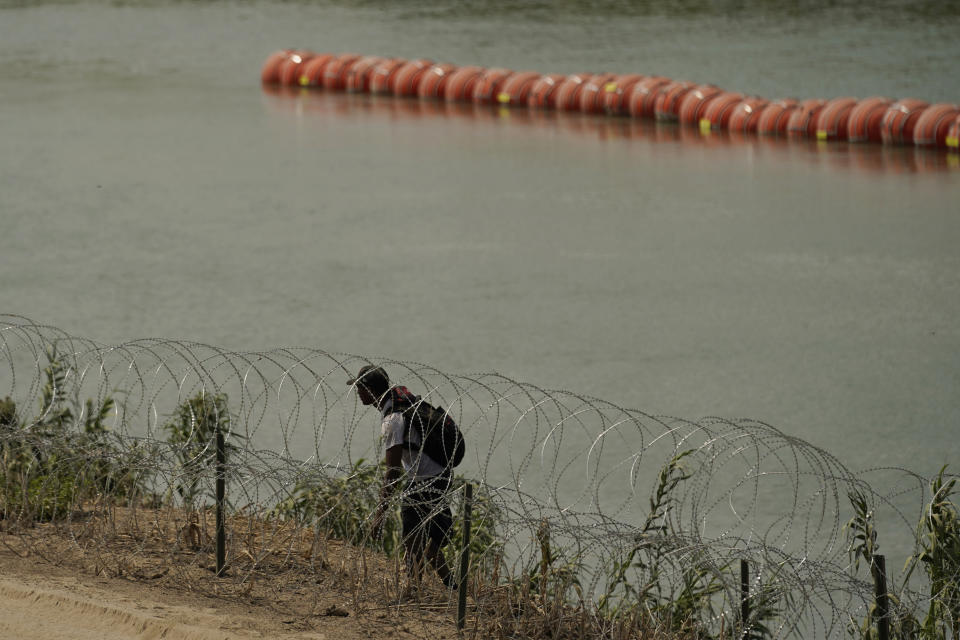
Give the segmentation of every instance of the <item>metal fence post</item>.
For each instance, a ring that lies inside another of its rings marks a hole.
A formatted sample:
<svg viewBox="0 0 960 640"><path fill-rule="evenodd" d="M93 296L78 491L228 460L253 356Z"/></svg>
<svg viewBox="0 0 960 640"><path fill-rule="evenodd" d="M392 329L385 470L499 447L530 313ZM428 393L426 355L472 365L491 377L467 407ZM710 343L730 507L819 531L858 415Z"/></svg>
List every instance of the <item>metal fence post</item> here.
<svg viewBox="0 0 960 640"><path fill-rule="evenodd" d="M216 430L216 576L222 575L225 567L225 491L226 457L225 445L223 433L218 424Z"/></svg>
<svg viewBox="0 0 960 640"><path fill-rule="evenodd" d="M748 637L750 629L749 624L750 611L749 594L749 567L747 559L740 559L740 577L741 633L741 638L745 639Z"/></svg>
<svg viewBox="0 0 960 640"><path fill-rule="evenodd" d="M467 586L468 579L469 557L473 489L472 484L466 482L463 509L463 546L461 551L458 592L458 602L457 625L458 630L462 630L465 626Z"/></svg>
<svg viewBox="0 0 960 640"><path fill-rule="evenodd" d="M873 561L872 572L875 585L875 596L876 600L875 617L877 625L878 640L889 640L890 636L889 631L889 612L887 588L887 582L885 566L885 557L882 555L873 555Z"/></svg>

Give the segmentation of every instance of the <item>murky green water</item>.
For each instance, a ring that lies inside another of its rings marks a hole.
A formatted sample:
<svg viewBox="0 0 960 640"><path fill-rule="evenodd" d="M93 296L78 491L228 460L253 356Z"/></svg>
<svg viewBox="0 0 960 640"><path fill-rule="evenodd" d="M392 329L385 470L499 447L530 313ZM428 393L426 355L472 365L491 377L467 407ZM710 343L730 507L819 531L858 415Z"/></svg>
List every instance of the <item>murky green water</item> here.
<svg viewBox="0 0 960 640"><path fill-rule="evenodd" d="M851 466L904 465L926 474L958 459L960 412L960 176L955 158L912 150L704 139L694 132L605 119L453 108L363 97L265 94L259 87L259 67L270 52L285 46L394 55L553 72L596 71L655 73L772 97L907 96L960 102L958 9L942 3L786 3L698 2L662 3L447 3L0 3L0 284L3 309L106 342L163 334L242 349L303 345L427 362L447 371L498 371L548 387L571 389L658 414L754 416L833 451Z"/></svg>

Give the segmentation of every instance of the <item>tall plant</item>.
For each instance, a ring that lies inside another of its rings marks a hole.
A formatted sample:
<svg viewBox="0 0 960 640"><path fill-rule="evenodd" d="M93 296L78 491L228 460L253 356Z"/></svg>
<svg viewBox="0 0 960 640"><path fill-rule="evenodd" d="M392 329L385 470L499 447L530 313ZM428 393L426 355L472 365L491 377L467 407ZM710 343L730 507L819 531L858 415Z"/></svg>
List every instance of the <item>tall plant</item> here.
<svg viewBox="0 0 960 640"><path fill-rule="evenodd" d="M502 523L503 513L484 484L473 482L474 488L471 509L470 543L471 573L486 576L492 575L497 569L496 565L501 560L503 544L501 540L499 530ZM450 542L444 550L449 566L454 567L458 566L464 539L464 531L462 514L464 490L464 485L471 481L460 475L453 477L449 493L459 498L459 515L454 504L454 521L450 536Z"/></svg>
<svg viewBox="0 0 960 640"><path fill-rule="evenodd" d="M675 455L659 472L657 485L650 499L650 509L641 530L635 537L635 543L626 554L612 565L606 591L597 602L601 613L609 615L618 613L621 608L635 606L659 588L661 552L664 541L661 536L668 532L668 517L676 503L673 493L680 483L691 477L684 469L680 461L694 451L688 450ZM636 586L626 576L631 568L641 570L649 577L644 584Z"/></svg>
<svg viewBox="0 0 960 640"><path fill-rule="evenodd" d="M650 499L650 510L630 550L611 565L606 591L598 601L598 609L603 616L613 619L627 617L645 620L648 625L678 630L702 627L703 620L713 615L713 597L724 589L719 574L725 567L716 568L705 554L695 551L686 552L681 559L668 568L679 571L681 579L679 585L666 585L665 577L679 534L670 526L670 516L678 504L675 494L680 485L693 475L685 468L684 459L695 451L686 450L677 454L661 468L656 485ZM627 577L631 569L642 579L638 583Z"/></svg>
<svg viewBox="0 0 960 640"><path fill-rule="evenodd" d="M297 482L289 497L278 504L273 514L285 519L293 519L312 525L337 539L378 550L392 556L402 548L400 541L399 517L395 509L384 521L381 535L379 540L369 535L370 519L375 512L379 503L380 476L378 467L360 458L344 475L329 476L317 474L304 478Z"/></svg>
<svg viewBox="0 0 960 640"><path fill-rule="evenodd" d="M859 488L847 493L855 514L846 525L848 544L848 552L855 571L859 569L862 560L869 568L874 583L883 577L875 558L879 549L878 534L875 524L875 512L865 494ZM897 595L891 594L890 598L891 608L887 617L892 637L900 639L912 638L916 622L911 612L900 606L901 602ZM868 609L867 614L859 624L851 617L848 624L849 635L867 640L872 640L879 635L876 603L872 602Z"/></svg>
<svg viewBox="0 0 960 640"><path fill-rule="evenodd" d="M890 599L891 609L888 615L891 637L904 640L957 640L960 636L960 518L957 505L951 499L956 486L956 477L944 481L945 465L931 483L931 500L926 506L915 533L917 552L908 559L902 581L891 590ZM854 567L858 569L861 559L865 560L875 581L880 578L875 558L878 547L874 513L862 491L853 491L848 496L854 509L854 516L847 525L850 552ZM926 613L922 621L906 602L907 585L917 567L923 567L930 584L930 595ZM868 640L877 637L875 605L871 605L867 618L859 625L852 619L849 629L852 635Z"/></svg>
<svg viewBox="0 0 960 640"><path fill-rule="evenodd" d="M381 535L377 538L370 535L371 518L379 505L382 468L360 459L343 475L313 474L298 481L288 497L277 505L273 513L282 518L288 518L312 525L335 538L377 550L392 557L403 551L399 513L399 493L395 494L392 511L384 521ZM479 561L472 564L475 571L490 572L498 558L501 545L497 530L502 514L481 484L473 496L471 527L471 557ZM462 518L455 518L450 543L444 550L452 567L464 542ZM450 493L457 494L466 480L458 475L452 482Z"/></svg>
<svg viewBox="0 0 960 640"><path fill-rule="evenodd" d="M188 509L193 509L202 493L201 486L204 480L213 477L216 461L216 435L219 430L225 440L225 451L228 462L240 449L233 442L238 436L231 431L231 421L226 394L211 394L202 390L177 406L171 420L163 426L168 434L167 440L173 447L174 454L179 464L179 471L175 479L174 488Z"/></svg>
<svg viewBox="0 0 960 640"><path fill-rule="evenodd" d="M930 582L931 596L927 612L920 626L923 636L932 639L960 638L960 519L957 506L951 499L956 486L956 477L944 481L945 465L931 484L932 497L917 528L916 534L920 551L909 560L907 578L917 566L922 566Z"/></svg>
<svg viewBox="0 0 960 640"><path fill-rule="evenodd" d="M146 483L142 452L135 446L125 446L108 430L107 420L118 408L109 395L99 402L88 398L84 403L74 394L67 394L69 370L53 345L47 349L47 364L43 370L45 383L41 390L39 413L33 420L24 422L14 401L7 397L0 404L0 461L3 475L0 496L3 517L31 520L50 520L65 516L73 509L98 496L125 500L141 492Z"/></svg>

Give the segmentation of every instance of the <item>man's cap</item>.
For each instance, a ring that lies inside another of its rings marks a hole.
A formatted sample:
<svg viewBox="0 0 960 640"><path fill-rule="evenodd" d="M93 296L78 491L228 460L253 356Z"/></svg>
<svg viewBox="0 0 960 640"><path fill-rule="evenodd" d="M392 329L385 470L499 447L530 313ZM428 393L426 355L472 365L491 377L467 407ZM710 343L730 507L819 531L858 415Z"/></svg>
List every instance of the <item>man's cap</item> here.
<svg viewBox="0 0 960 640"><path fill-rule="evenodd" d="M365 365L359 371L356 377L347 381L347 385L353 385L361 381L367 387L373 390L386 390L389 386L389 378L386 372L383 368L372 365Z"/></svg>

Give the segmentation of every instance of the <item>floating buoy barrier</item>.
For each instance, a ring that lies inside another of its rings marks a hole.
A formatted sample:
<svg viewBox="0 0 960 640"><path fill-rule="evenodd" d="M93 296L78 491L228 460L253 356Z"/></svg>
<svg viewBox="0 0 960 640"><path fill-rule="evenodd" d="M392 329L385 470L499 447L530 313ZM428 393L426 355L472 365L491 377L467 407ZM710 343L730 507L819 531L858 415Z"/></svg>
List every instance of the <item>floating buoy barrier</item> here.
<svg viewBox="0 0 960 640"><path fill-rule="evenodd" d="M323 88L332 91L342 91L346 89L346 78L353 65L363 57L356 54L344 54L337 57L326 64L323 71Z"/></svg>
<svg viewBox="0 0 960 640"><path fill-rule="evenodd" d="M786 131L789 136L804 137L811 136L815 136L816 130L817 117L827 101L819 99L808 99L799 103L798 108L793 111L788 119Z"/></svg>
<svg viewBox="0 0 960 640"><path fill-rule="evenodd" d="M598 73L556 74L440 63L423 58L413 60L347 53L343 54L317 53L307 50L285 49L269 54L261 69L261 81L264 86L296 87L337 92L381 94L477 104L564 111L665 121L698 127L702 135L722 130L735 134L812 138L821 141L842 141L945 148L960 151L960 105L928 102L911 98L896 100L886 97L815 99L770 99L724 90L712 84L699 84L655 75Z"/></svg>
<svg viewBox="0 0 960 640"><path fill-rule="evenodd" d="M349 69L346 75L345 82L345 91L353 93L368 93L370 90L370 84L372 76L378 64L382 63L385 59L378 56L365 56L353 64Z"/></svg>
<svg viewBox="0 0 960 640"><path fill-rule="evenodd" d="M761 135L786 135L787 129L787 125L791 112L798 108L798 104L796 100L792 99L783 99L771 102L765 106L758 117L756 132Z"/></svg>
<svg viewBox="0 0 960 640"><path fill-rule="evenodd" d="M627 74L616 76L603 87L602 109L606 114L619 116L628 114L628 109L625 97L635 84L643 80L645 76L637 74Z"/></svg>
<svg viewBox="0 0 960 640"><path fill-rule="evenodd" d="M313 56L297 67L299 74L298 85L306 87L312 87L323 88L324 74L327 65L334 59L334 55L324 54L326 55Z"/></svg>
<svg viewBox="0 0 960 640"><path fill-rule="evenodd" d="M417 95L422 98L433 98L440 99L444 97L445 86L453 72L458 68L452 64L442 63L431 66L422 77L417 88Z"/></svg>
<svg viewBox="0 0 960 640"><path fill-rule="evenodd" d="M402 58L389 58L383 60L375 66L371 73L369 81L369 90L370 94L391 93L394 79L397 73L408 61Z"/></svg>
<svg viewBox="0 0 960 640"><path fill-rule="evenodd" d="M914 142L913 137L914 128L922 113L929 105L926 101L914 99L903 99L891 105L885 113L881 122L881 141L888 144L910 144Z"/></svg>
<svg viewBox="0 0 960 640"><path fill-rule="evenodd" d="M682 124L698 125L703 115L704 107L708 101L723 91L713 84L703 84L696 87L684 96L679 107L678 118Z"/></svg>
<svg viewBox="0 0 960 640"><path fill-rule="evenodd" d="M917 120L913 134L915 144L919 146L947 146L946 140L951 124L960 114L960 109L957 105L940 103L932 105L925 109Z"/></svg>
<svg viewBox="0 0 960 640"><path fill-rule="evenodd" d="M598 74L590 77L580 92L580 111L584 113L599 113L603 111L603 104L604 90L608 83L614 80L616 76L612 74Z"/></svg>
<svg viewBox="0 0 960 640"><path fill-rule="evenodd" d="M726 129L733 112L734 107L745 98L741 93L733 92L721 92L706 102L704 106L703 113L699 121L701 132L707 132L717 129L721 130Z"/></svg>
<svg viewBox="0 0 960 640"><path fill-rule="evenodd" d="M589 74L573 74L568 76L558 84L555 97L555 108L560 111L575 111L579 110L580 102L580 94L589 77Z"/></svg>
<svg viewBox="0 0 960 640"><path fill-rule="evenodd" d="M671 82L671 79L661 76L649 76L634 85L631 89L627 97L628 109L629 114L633 117L641 117L652 118L654 115L654 107L656 99L660 90Z"/></svg>
<svg viewBox="0 0 960 640"><path fill-rule="evenodd" d="M654 117L659 120L670 121L675 121L679 119L679 113L681 102L686 95L695 89L696 85L690 82L682 81L675 81L663 86L657 94L653 107Z"/></svg>
<svg viewBox="0 0 960 640"><path fill-rule="evenodd" d="M883 97L872 97L860 101L850 112L847 128L848 138L851 142L882 142L880 127L883 116L894 100Z"/></svg>
<svg viewBox="0 0 960 640"><path fill-rule="evenodd" d="M956 150L960 150L960 115L958 115L949 126L946 134L945 143L947 147Z"/></svg>
<svg viewBox="0 0 960 640"><path fill-rule="evenodd" d="M403 64L396 72L389 85L389 89L394 95L401 96L417 96L419 83L434 64L433 60L425 59L416 59Z"/></svg>
<svg viewBox="0 0 960 640"><path fill-rule="evenodd" d="M547 74L542 76L532 85L527 105L532 108L543 109L553 109L556 105L556 91L559 84L566 77L560 74Z"/></svg>
<svg viewBox="0 0 960 640"><path fill-rule="evenodd" d="M444 89L444 98L448 101L455 101L459 102L472 100L473 89L485 70L484 68L477 66L467 66L465 67L460 67L455 71L450 74Z"/></svg>
<svg viewBox="0 0 960 640"><path fill-rule="evenodd" d="M300 84L301 68L315 56L312 52L304 51L293 51L278 64L278 80L281 85L291 85Z"/></svg>
<svg viewBox="0 0 960 640"><path fill-rule="evenodd" d="M502 85L496 99L498 103L509 106L526 106L532 89L535 83L540 79L541 75L540 73L529 71L527 72L520 72L512 74Z"/></svg>
<svg viewBox="0 0 960 640"><path fill-rule="evenodd" d="M767 99L755 96L746 98L735 105L728 123L728 130L739 133L756 133L759 123L759 119L760 115L769 102Z"/></svg>
<svg viewBox="0 0 960 640"><path fill-rule="evenodd" d="M816 136L818 140L846 140L848 136L847 127L851 112L857 103L856 98L848 97L840 97L827 102L819 113L816 120Z"/></svg>
<svg viewBox="0 0 960 640"><path fill-rule="evenodd" d="M497 96L501 93L501 89L505 83L514 73L512 70L500 68L495 68L484 71L479 77L473 90L472 101L477 104L494 104L497 100Z"/></svg>
<svg viewBox="0 0 960 640"><path fill-rule="evenodd" d="M269 56L261 68L261 82L265 85L276 85L280 84L279 66L290 56L291 50L283 50L274 53Z"/></svg>

